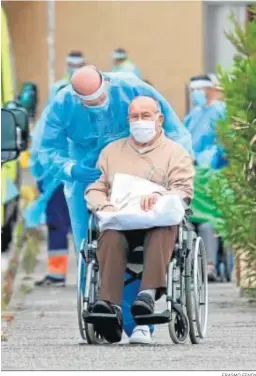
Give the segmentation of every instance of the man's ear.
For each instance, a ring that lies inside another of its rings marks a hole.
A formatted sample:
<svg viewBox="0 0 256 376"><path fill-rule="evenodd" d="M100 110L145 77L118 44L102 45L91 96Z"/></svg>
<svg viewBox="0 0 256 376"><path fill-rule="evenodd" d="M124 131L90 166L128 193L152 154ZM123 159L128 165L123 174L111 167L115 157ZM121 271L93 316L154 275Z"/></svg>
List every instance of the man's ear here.
<svg viewBox="0 0 256 376"><path fill-rule="evenodd" d="M162 114L160 114L158 119L158 123L159 127L162 127L164 120L164 115Z"/></svg>

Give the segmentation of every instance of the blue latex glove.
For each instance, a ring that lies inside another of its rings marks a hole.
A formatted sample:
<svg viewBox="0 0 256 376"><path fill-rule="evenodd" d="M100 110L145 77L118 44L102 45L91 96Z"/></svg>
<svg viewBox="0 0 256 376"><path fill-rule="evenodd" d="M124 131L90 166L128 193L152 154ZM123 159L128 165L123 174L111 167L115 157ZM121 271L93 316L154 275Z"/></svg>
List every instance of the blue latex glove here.
<svg viewBox="0 0 256 376"><path fill-rule="evenodd" d="M28 228L35 228L41 225L46 223L46 211L47 201L44 200L44 196L40 196L39 199L35 200L32 204L25 208L22 214L23 218L25 222L25 227Z"/></svg>
<svg viewBox="0 0 256 376"><path fill-rule="evenodd" d="M94 182L100 177L101 173L101 172L99 169L95 168L90 168L83 162L80 163L76 164L72 167L71 172L72 179L73 178L81 182L89 184Z"/></svg>

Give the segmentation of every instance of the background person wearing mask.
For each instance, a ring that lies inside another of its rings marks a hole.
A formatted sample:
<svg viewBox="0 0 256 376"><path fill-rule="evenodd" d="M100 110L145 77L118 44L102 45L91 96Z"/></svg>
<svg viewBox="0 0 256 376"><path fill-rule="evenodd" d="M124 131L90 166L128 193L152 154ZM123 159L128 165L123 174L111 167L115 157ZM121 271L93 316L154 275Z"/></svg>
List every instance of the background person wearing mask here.
<svg viewBox="0 0 256 376"><path fill-rule="evenodd" d="M190 81L190 86L193 105L195 106L185 118L184 123L186 127L191 134L192 138L193 152L194 150L196 164L202 167L208 167L216 169L221 168L227 164L223 157L223 152L219 144L217 145L216 129L218 120L224 119L226 106L223 101L216 100L216 89L214 84L208 75L198 76L192 77Z"/></svg>
<svg viewBox="0 0 256 376"><path fill-rule="evenodd" d="M127 72L134 73L137 77L142 78L142 74L141 73L134 63L132 63L128 56L128 54L126 50L122 48L116 48L112 53L112 61L113 65L112 68L112 72Z"/></svg>
<svg viewBox="0 0 256 376"><path fill-rule="evenodd" d="M52 88L51 88L47 104L51 102L51 101L59 91L60 90L70 84L70 81L73 74L75 72L86 64L84 56L82 52L80 51L72 51L67 55L66 62L66 72L62 79L53 84Z"/></svg>
<svg viewBox="0 0 256 376"><path fill-rule="evenodd" d="M196 166L200 168L213 169L219 169L225 166L227 162L224 158L224 154L221 146L217 144L216 129L217 125L217 121L225 117L225 103L216 99L216 87L217 81L213 82L211 78L207 75L199 75L191 78L190 83L191 94L194 107L190 113L185 117L184 124L191 134L195 161ZM210 224L208 223L200 223L198 226L198 233L203 238L207 252L208 262L208 276L209 280L216 280L216 271L217 255L219 247L219 240ZM195 186L195 192L197 191Z"/></svg>
<svg viewBox="0 0 256 376"><path fill-rule="evenodd" d="M35 285L40 286L50 285L59 286L64 286L65 284L68 268L68 255L69 251L68 240L68 234L70 230L70 221L68 209L64 193L64 187L62 182L56 180L55 188L51 193L49 200L46 207L46 222L48 231L47 238L47 246L48 254L46 275L40 280L35 282ZM58 81L52 86L47 104L51 103L54 99L57 93L69 84L72 76L76 70L85 65L85 60L82 52L78 51L73 51L68 54L66 61L67 70L65 75L62 79ZM30 161L32 174L37 178L37 174L34 174L33 162L37 159L37 129L32 136L31 156ZM41 176L37 182L39 190L42 194L46 190L48 185L51 184L51 178L49 181L47 176ZM38 224L36 222L33 226Z"/></svg>
<svg viewBox="0 0 256 376"><path fill-rule="evenodd" d="M64 182L64 192L68 204L76 250L79 252L82 239L87 237L89 213L84 198L84 192L88 185L98 179L101 173L95 166L101 150L111 142L121 138L129 136L128 110L131 100L140 95L150 96L159 102L164 118L163 128L167 137L183 145L192 154L191 141L191 136L179 119L173 109L161 94L132 74L126 73L102 73L91 67L82 67L72 77L72 84L60 91L52 102L45 110L39 121L38 150L37 154L39 165L43 169L38 168L36 173L46 176L50 179L54 178ZM134 322L124 322L125 331L130 336L135 326ZM39 207L43 210L43 205L47 201L52 187L50 185L43 198L43 202L39 203ZM129 291L124 290L124 294L129 296Z"/></svg>

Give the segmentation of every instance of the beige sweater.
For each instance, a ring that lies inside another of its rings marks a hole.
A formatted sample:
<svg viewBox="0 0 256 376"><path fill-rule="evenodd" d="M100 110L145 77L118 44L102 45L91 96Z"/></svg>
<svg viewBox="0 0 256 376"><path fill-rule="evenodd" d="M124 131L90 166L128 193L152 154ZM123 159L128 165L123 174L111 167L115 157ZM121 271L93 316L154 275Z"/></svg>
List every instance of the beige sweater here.
<svg viewBox="0 0 256 376"><path fill-rule="evenodd" d="M113 180L115 173L123 173L147 179L166 188L166 194L177 194L184 198L192 198L193 194L193 183L194 171L192 159L183 147L167 138L163 133L149 148L139 149L130 137L118 140L110 144L102 150L98 161L98 165L102 172L101 178L87 187L85 195L89 209L93 211L100 210L109 205Z"/></svg>

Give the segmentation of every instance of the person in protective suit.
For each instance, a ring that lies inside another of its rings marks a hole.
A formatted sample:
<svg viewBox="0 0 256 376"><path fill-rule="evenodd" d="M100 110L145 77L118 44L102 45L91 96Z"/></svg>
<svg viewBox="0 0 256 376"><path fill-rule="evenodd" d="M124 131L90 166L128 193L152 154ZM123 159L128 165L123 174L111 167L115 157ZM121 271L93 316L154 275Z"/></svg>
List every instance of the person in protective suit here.
<svg viewBox="0 0 256 376"><path fill-rule="evenodd" d="M218 120L224 119L225 115L226 106L223 100L215 99L219 97L220 89L219 83L214 75L199 75L191 78L190 83L190 88L192 92L192 99L194 107L191 111L185 118L184 123L186 127L191 134L195 161L195 165L202 168L219 169L225 167L227 164L225 157L223 148L217 142L216 129ZM216 280L216 271L217 255L219 247L219 240L209 223L202 223L198 225L198 233L203 239L206 247L208 262L208 278L211 282Z"/></svg>
<svg viewBox="0 0 256 376"><path fill-rule="evenodd" d="M220 146L215 142L217 141L216 134L217 121L225 118L226 105L224 101L216 99L216 85L212 80L209 75L201 75L190 78L190 86L192 93L192 99L194 107L187 115L184 120L184 123L186 127L191 134L192 138L193 150L195 154L195 158L196 164L203 167L204 166L216 169L222 168L227 162L224 157L224 153Z"/></svg>
<svg viewBox="0 0 256 376"><path fill-rule="evenodd" d="M64 193L64 187L62 182L58 183L53 191L46 206L46 222L48 231L47 248L48 253L47 266L47 272L43 279L35 282L36 286L54 285L55 286L65 286L66 278L68 267L68 234L70 230L70 219L67 205ZM85 60L82 52L78 51L73 51L68 54L66 62L67 70L66 75L52 86L47 104L51 103L55 97L57 93L69 84L72 76L75 71L85 65ZM46 190L49 183L46 178L41 177L37 182L39 190L42 194ZM30 163L33 163L37 153L35 149L37 140L32 136L31 158Z"/></svg>
<svg viewBox="0 0 256 376"><path fill-rule="evenodd" d="M48 104L52 101L57 93L63 88L70 84L70 81L72 76L78 69L82 67L86 64L84 56L82 52L80 51L71 51L68 55L66 59L66 73L62 79L54 83L50 91L49 97L47 103Z"/></svg>
<svg viewBox="0 0 256 376"><path fill-rule="evenodd" d="M112 72L127 72L134 73L137 77L142 78L142 75L140 71L133 62L129 59L128 54L126 50L122 48L116 48L112 53L112 61L113 65L112 68Z"/></svg>
<svg viewBox="0 0 256 376"><path fill-rule="evenodd" d="M43 113L39 121L39 126L37 130L37 159L34 164L35 174L44 176L51 181L44 196L38 204L36 216L43 211L56 182L64 182L64 191L68 205L76 251L79 252L82 240L87 237L89 213L84 198L84 192L88 185L98 179L101 173L95 166L102 149L111 142L129 135L128 110L131 100L140 95L150 96L158 101L165 118L163 128L166 136L183 145L189 153L192 153L191 136L179 119L175 112L162 95L131 73L102 73L91 67L83 67L72 76L71 84L59 92ZM124 288L123 306L128 315L124 314L124 329L127 335L131 336L135 327L135 323L130 313L130 307L139 288L139 282L134 283L130 284L128 289Z"/></svg>

